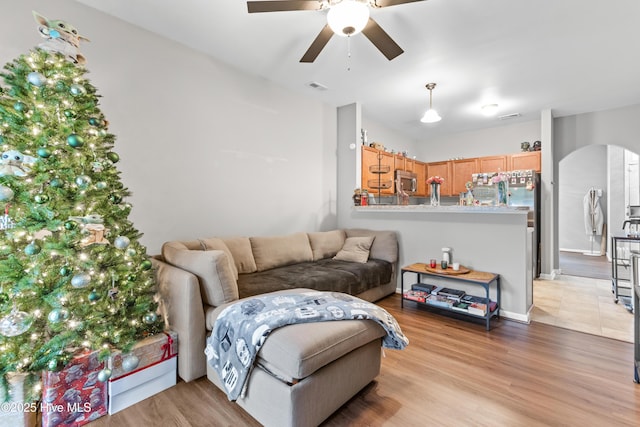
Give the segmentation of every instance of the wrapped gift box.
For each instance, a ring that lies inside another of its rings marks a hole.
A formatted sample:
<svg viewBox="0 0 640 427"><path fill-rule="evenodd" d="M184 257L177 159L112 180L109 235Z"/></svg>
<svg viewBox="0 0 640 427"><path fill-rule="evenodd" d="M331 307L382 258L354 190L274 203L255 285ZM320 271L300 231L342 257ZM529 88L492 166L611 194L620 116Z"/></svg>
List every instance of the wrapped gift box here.
<svg viewBox="0 0 640 427"><path fill-rule="evenodd" d="M130 353L124 354L120 352L113 353L108 362L108 366L112 373L110 380L117 380L125 375L129 375L149 366L169 359L177 355L178 343L177 333L171 331L167 331L162 333L151 336L141 340L135 344Z"/></svg>
<svg viewBox="0 0 640 427"><path fill-rule="evenodd" d="M107 383L98 380L98 373L103 369L105 364L99 361L98 351L84 352L76 356L59 372L44 371L42 380L43 386L42 401L40 407L42 411L42 427L52 427L60 425L69 426L81 426L107 414Z"/></svg>
<svg viewBox="0 0 640 427"><path fill-rule="evenodd" d="M8 374L9 388L9 392L10 396L8 401L0 412L0 426L25 427L35 427L38 423L37 417L39 406L39 402L26 402L26 392L24 382L27 374ZM0 389L0 402L4 402L6 397L2 389Z"/></svg>
<svg viewBox="0 0 640 427"><path fill-rule="evenodd" d="M177 333L170 331L143 339L137 343L129 354L115 353L109 360L109 366L112 371L112 375L109 381L109 414L113 414L123 409L143 400L176 384L177 354Z"/></svg>

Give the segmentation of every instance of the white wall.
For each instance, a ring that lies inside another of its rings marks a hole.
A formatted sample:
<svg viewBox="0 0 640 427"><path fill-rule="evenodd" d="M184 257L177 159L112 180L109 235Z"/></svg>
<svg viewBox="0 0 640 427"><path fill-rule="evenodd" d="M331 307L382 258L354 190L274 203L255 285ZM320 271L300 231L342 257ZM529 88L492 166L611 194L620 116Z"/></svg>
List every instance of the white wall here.
<svg viewBox="0 0 640 427"><path fill-rule="evenodd" d="M468 158L515 153L521 151L520 144L525 141L532 143L537 140L541 140L541 125L540 120L506 125L474 131L457 133L417 143L416 148L418 159L427 162L447 160L453 158Z"/></svg>
<svg viewBox="0 0 640 427"><path fill-rule="evenodd" d="M564 158L559 164L558 228L559 238L559 249L580 252L589 251L600 252L602 235L596 236L591 247L591 236L586 234L583 201L586 194L592 188L601 190L600 205L605 222L607 218L608 194L607 173L608 175L607 146L595 145L577 150Z"/></svg>
<svg viewBox="0 0 640 427"><path fill-rule="evenodd" d="M409 157L419 156L418 155L418 141L412 139L394 130L381 125L373 119L369 118L363 111L362 118L362 127L367 130L368 136L368 143L377 142L382 143L388 151L400 152L407 151ZM417 158L418 160L422 160L418 157Z"/></svg>
<svg viewBox="0 0 640 427"><path fill-rule="evenodd" d="M120 155L121 180L133 193L131 219L144 236L141 240L151 254L159 253L163 241L219 235L264 235L332 228L336 226L336 109L276 86L262 78L243 73L207 56L69 0L39 0L9 1L3 0L0 30L0 62L4 64L41 42L31 12L35 10L51 19L63 19L76 26L81 34L92 40L80 49L87 58L88 77L101 95L101 109L110 123L110 132L117 136L115 149Z"/></svg>

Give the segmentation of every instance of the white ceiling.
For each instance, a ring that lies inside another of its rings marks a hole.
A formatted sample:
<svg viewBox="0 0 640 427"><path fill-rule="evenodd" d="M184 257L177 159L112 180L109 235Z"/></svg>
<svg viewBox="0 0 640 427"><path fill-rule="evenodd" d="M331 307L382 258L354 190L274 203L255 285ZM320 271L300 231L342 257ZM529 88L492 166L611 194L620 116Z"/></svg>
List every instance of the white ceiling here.
<svg viewBox="0 0 640 427"><path fill-rule="evenodd" d="M76 0L82 3L208 54L224 62L335 106L359 102L367 116L416 140L425 140L446 134L539 119L541 109L551 109L556 117L613 108L640 103L640 0L431 0L372 10L371 16L406 52L390 62L361 34L350 38L351 59L348 58L348 39L334 36L312 64L301 64L299 60L326 22L326 11L301 11L248 14L245 0ZM428 92L424 86L430 82L438 83L433 92L433 105L444 119L438 124L425 124L418 122L428 105ZM480 107L487 103L499 103L499 115L519 112L521 117L505 120L481 116ZM308 82L317 82L329 88L324 91L308 88Z"/></svg>

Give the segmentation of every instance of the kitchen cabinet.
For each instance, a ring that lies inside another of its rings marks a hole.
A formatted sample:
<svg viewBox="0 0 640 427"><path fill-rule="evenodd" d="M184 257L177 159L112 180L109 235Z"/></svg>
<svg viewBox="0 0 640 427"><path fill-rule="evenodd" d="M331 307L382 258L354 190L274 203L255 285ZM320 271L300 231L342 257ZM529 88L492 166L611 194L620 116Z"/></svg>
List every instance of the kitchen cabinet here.
<svg viewBox="0 0 640 427"><path fill-rule="evenodd" d="M401 155L394 155L394 170L398 170L410 172L414 172L415 160L406 157Z"/></svg>
<svg viewBox="0 0 640 427"><path fill-rule="evenodd" d="M438 176L444 178L444 182L441 184L440 191L441 196L448 196L452 195L452 178L451 161L443 161L439 162L431 162L426 164L426 173L425 184L426 186L426 181L429 177ZM430 195L430 188L426 188L426 195Z"/></svg>
<svg viewBox="0 0 640 427"><path fill-rule="evenodd" d="M478 158L478 173L503 172L509 170L508 164L509 156L507 155L501 155L497 156L490 156L482 157Z"/></svg>
<svg viewBox="0 0 640 427"><path fill-rule="evenodd" d="M541 173L541 151L534 151L530 152L523 152L509 155L509 170L527 170L531 169Z"/></svg>
<svg viewBox="0 0 640 427"><path fill-rule="evenodd" d="M478 173L478 158L472 158L470 159L452 160L451 163L452 186L450 189L452 197L462 192L466 192L466 183L472 179L472 174Z"/></svg>
<svg viewBox="0 0 640 427"><path fill-rule="evenodd" d="M362 148L361 171L361 188L366 190L373 194L390 195L394 194L393 182L394 176L394 155L370 147L364 146Z"/></svg>
<svg viewBox="0 0 640 427"><path fill-rule="evenodd" d="M414 194L414 196L421 197L427 197L428 191L426 183L427 175L427 164L423 162L415 160L414 163L414 168L413 172L417 174L417 190Z"/></svg>

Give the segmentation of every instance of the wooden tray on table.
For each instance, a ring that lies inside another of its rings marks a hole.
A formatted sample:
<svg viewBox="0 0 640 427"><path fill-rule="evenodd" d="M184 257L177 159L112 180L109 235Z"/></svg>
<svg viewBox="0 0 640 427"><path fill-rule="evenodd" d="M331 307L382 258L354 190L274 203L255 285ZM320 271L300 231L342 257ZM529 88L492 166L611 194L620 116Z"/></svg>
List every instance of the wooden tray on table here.
<svg viewBox="0 0 640 427"><path fill-rule="evenodd" d="M444 275L457 275L469 273L471 270L461 265L460 264L459 270L455 270L450 266L446 269L442 269L439 264L435 268L431 268L429 265L425 265L425 270L432 273Z"/></svg>

